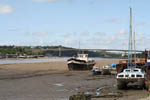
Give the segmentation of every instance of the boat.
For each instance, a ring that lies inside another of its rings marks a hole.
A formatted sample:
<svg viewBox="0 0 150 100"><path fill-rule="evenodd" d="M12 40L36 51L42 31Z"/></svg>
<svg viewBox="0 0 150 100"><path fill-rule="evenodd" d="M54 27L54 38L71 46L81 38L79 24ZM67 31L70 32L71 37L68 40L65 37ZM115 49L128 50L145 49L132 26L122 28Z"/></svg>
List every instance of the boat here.
<svg viewBox="0 0 150 100"><path fill-rule="evenodd" d="M91 71L93 75L100 75L101 74L101 70L99 66L93 66L93 69Z"/></svg>
<svg viewBox="0 0 150 100"><path fill-rule="evenodd" d="M125 68L123 72L118 74L117 77L117 85L119 89L122 89L126 87L128 83L135 83L136 82L138 87L142 88L143 86L144 88L145 75L145 71L141 71L143 70L139 68L127 68L126 70Z"/></svg>
<svg viewBox="0 0 150 100"><path fill-rule="evenodd" d="M102 66L102 67L101 71L102 75L110 75L111 73L111 67L107 65L106 66Z"/></svg>
<svg viewBox="0 0 150 100"><path fill-rule="evenodd" d="M110 75L111 73L111 67L107 65L105 66L100 66L102 67L98 66L93 66L93 69L91 71L93 75L100 75L98 74L106 75Z"/></svg>
<svg viewBox="0 0 150 100"><path fill-rule="evenodd" d="M95 60L92 59L88 57L88 54L77 54L77 56L75 56L67 60L68 69L71 70L91 70L95 64Z"/></svg>
<svg viewBox="0 0 150 100"><path fill-rule="evenodd" d="M136 56L135 57L134 61L132 57L133 56L132 51L133 53L132 42L132 10L130 7L130 27L129 42L129 48L128 57L128 61L124 62L126 63L119 64L121 65L120 67L122 68L116 67L118 68L122 70L122 72L118 73L116 77L117 81L117 85L118 89L125 89L129 83L137 83L136 85L141 88L144 88L145 84L144 81L145 83L145 70L142 70L142 68L137 68L140 66L137 66L136 57ZM135 50L135 33L134 35L134 52ZM136 53L135 51L135 55L137 54ZM119 71L118 69L116 70Z"/></svg>

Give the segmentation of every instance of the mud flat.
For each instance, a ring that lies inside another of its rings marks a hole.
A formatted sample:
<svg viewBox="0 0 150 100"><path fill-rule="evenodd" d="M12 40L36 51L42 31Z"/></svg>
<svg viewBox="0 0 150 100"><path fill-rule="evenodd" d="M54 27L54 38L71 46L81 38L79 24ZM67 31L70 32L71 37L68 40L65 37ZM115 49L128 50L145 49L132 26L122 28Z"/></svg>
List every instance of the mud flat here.
<svg viewBox="0 0 150 100"><path fill-rule="evenodd" d="M150 96L145 98L144 98L138 100L150 100Z"/></svg>
<svg viewBox="0 0 150 100"><path fill-rule="evenodd" d="M89 94L91 93L97 95L105 95L105 96L98 98L94 98L91 100L135 100L147 97L148 94L146 90L136 89L132 88L128 90L124 90L118 91L116 87L116 82L115 77L114 75L110 75L104 76L103 75L93 76L90 71L68 71L66 62L49 62L45 63L38 63L22 64L0 65L0 100L69 100L70 96L77 93L81 91L86 93ZM97 61L97 64L102 66L103 65L114 63L115 63L119 62L115 60L109 60L103 61L105 60L101 61ZM121 94L121 96L109 97L108 94L114 94L117 93Z"/></svg>
<svg viewBox="0 0 150 100"><path fill-rule="evenodd" d="M46 74L50 72L68 72L67 62L65 61L57 61L53 62L45 62L35 63L31 63L15 64L0 64L0 79L5 78L10 76L11 77L21 77L22 75L25 76L37 75L40 74L40 75L42 74ZM119 61L115 60L99 60L101 61L96 61L97 65L100 66L101 66L113 63L117 63Z"/></svg>

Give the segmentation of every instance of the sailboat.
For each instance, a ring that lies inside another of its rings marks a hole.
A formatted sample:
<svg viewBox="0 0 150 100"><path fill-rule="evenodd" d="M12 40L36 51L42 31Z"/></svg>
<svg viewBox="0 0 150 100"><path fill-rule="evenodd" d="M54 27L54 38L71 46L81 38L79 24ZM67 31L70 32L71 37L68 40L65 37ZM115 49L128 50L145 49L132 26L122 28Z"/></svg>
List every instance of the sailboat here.
<svg viewBox="0 0 150 100"><path fill-rule="evenodd" d="M130 26L129 41L129 46L128 57L128 61L126 65L128 65L125 67L127 68L122 71L124 72L118 73L116 78L117 80L117 85L118 89L124 89L128 84L129 83L134 83L136 82L139 88L140 86L141 88L144 87L145 75L145 70L144 72L141 68L137 68L136 65L136 58L134 62L133 61L133 45L132 41L133 41L132 37L133 39L132 34L133 36L132 31L132 8L130 8ZM135 46L135 39L134 40L134 48ZM135 38L135 33L134 32L134 36Z"/></svg>

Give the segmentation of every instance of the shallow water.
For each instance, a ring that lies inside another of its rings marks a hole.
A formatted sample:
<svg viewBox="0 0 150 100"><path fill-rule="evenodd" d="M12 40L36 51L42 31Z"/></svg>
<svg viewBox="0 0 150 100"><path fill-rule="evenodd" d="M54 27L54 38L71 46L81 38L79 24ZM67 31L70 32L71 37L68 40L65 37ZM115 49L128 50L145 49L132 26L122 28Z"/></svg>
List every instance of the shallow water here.
<svg viewBox="0 0 150 100"><path fill-rule="evenodd" d="M71 58L69 57L60 57L56 58L44 59L12 59L14 60L10 59L2 59L0 60L0 64L13 64L26 63L33 63L46 62L50 62L63 61L67 61L67 59ZM104 58L94 57L91 59L98 60L113 60L115 59L109 58ZM117 59L116 58L116 60L117 60Z"/></svg>

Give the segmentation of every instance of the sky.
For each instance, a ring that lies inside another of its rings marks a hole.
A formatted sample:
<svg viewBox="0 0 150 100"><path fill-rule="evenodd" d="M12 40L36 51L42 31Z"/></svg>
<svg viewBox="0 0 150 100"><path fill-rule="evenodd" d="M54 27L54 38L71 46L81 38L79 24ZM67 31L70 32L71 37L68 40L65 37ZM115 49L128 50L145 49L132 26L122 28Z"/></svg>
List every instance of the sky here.
<svg viewBox="0 0 150 100"><path fill-rule="evenodd" d="M60 45L70 47L79 48L80 43L80 48L99 49L128 49L129 25L129 8L132 7L133 15L133 30L136 34L136 49L141 50L145 49L150 48L150 27L149 29L150 23L150 15L149 11L150 7L150 0L0 0L0 45L6 45L29 46L39 46L37 45L46 46L56 46Z"/></svg>

